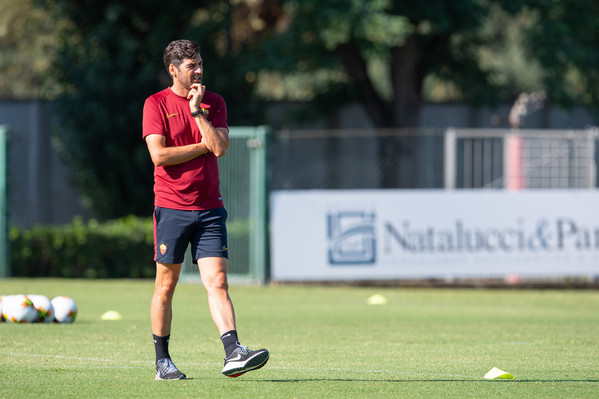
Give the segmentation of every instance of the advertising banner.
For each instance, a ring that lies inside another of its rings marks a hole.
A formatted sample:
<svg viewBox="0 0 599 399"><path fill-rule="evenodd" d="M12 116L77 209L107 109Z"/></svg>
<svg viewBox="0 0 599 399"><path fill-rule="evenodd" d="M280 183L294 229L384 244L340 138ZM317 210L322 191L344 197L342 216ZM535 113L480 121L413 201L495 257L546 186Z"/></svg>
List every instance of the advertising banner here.
<svg viewBox="0 0 599 399"><path fill-rule="evenodd" d="M511 275L534 277L599 276L599 190L522 191L517 192L482 190L296 190L290 191L276 191L271 194L271 277L276 281L363 280L436 278L490 278Z"/></svg>

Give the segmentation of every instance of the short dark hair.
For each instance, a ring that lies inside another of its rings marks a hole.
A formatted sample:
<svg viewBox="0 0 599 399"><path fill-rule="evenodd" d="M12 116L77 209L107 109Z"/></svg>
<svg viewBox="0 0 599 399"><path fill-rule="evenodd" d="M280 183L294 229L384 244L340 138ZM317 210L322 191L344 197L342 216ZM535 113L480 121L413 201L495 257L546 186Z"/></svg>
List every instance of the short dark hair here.
<svg viewBox="0 0 599 399"><path fill-rule="evenodd" d="M188 40L176 40L169 43L165 50L163 60L168 73L170 64L172 64L178 68L182 64L185 59L194 59L200 50L200 45L196 42Z"/></svg>

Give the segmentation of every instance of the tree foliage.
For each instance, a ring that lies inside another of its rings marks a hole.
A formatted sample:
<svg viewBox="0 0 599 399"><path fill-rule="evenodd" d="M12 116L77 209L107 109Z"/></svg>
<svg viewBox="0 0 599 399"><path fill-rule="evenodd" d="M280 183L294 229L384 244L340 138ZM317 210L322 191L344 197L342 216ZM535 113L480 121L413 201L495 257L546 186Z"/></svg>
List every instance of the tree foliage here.
<svg viewBox="0 0 599 399"><path fill-rule="evenodd" d="M152 166L141 136L141 116L143 99L169 84L161 59L164 48L172 39L189 38L200 42L205 63L205 81L208 88L221 93L228 103L230 125L262 122L260 99L309 99L314 112L328 113L348 102L360 102L375 127L412 127L418 124L420 106L426 99L451 99L479 104L513 100L521 91L546 90L549 98L564 103L576 101L599 106L598 43L597 0L573 0L569 2L530 0L448 0L425 3L403 0L176 0L166 3L155 0L35 0L51 21L61 21L52 33L58 56L48 78L62 89L57 103L63 124L57 136L64 154L76 173L77 185L98 218L135 214L146 215L152 210ZM381 152L382 163L398 158L408 159L413 150L389 146ZM411 187L389 176L384 180L392 187ZM396 166L418 168L417 164Z"/></svg>
<svg viewBox="0 0 599 399"><path fill-rule="evenodd" d="M0 5L0 98L13 99L29 99L52 98L58 92L59 88L52 79L44 79L48 72L53 58L57 51L57 33L67 21L52 18L42 9L34 7L33 0L1 0Z"/></svg>
<svg viewBox="0 0 599 399"><path fill-rule="evenodd" d="M275 34L273 40L265 45L274 56L264 58L264 67L276 71L282 70L312 75L323 70L342 72L344 77L336 73L328 86L326 81L315 82L315 105L320 108L319 97L327 98L328 105L339 106L346 101L358 101L366 111L373 127L418 127L420 109L425 97L427 80L452 89L453 99L480 105L514 100L520 92L546 90L550 99L565 101L572 86L566 78L568 73L575 81L595 83L599 38L597 34L596 0L577 0L572 10L569 3L519 0L452 0L423 3L406 0L353 0L347 1L281 0L290 22L285 29ZM409 173L401 174L400 170L418 170L421 166L418 157L418 144L400 139L384 139L380 148L379 160L385 173L382 180L385 187L415 188L418 184ZM377 84L373 69L376 64L383 65L382 84ZM595 86L584 91L596 103L597 90Z"/></svg>
<svg viewBox="0 0 599 399"><path fill-rule="evenodd" d="M599 40L597 32L597 2L593 0L576 0L572 2L550 2L538 0L459 0L422 3L405 0L354 0L348 1L282 0L290 22L287 28L275 35L275 40L264 44L274 56L264 58L264 67L277 72L283 70L311 75L324 69L340 72L328 81L315 81L315 99L320 95L328 96L332 87L362 104L375 127L408 127L417 125L420 106L431 90L431 82L446 89L441 99L452 99L477 104L492 104L501 101L511 102L523 91L546 90L550 98L563 104L571 100L597 106L597 63Z"/></svg>
<svg viewBox="0 0 599 399"><path fill-rule="evenodd" d="M56 19L63 18L73 22L61 32L59 54L54 66L53 76L64 89L57 102L57 112L60 117L60 129L56 132L62 154L73 169L77 185L87 203L99 217L114 217L120 214L149 212L151 204L151 165L141 139L141 110L143 99L157 87L158 75L154 64L162 58L160 49L165 47L166 38L180 34L177 30L186 25L187 19L174 12L155 13L160 6L157 0L145 7L137 7L137 1L98 1L41 0L40 3L53 13ZM184 4L176 4L180 10L185 11Z"/></svg>
<svg viewBox="0 0 599 399"><path fill-rule="evenodd" d="M290 71L294 68L308 73L325 68L335 68L345 71L347 92L363 105L375 127L416 126L423 97L425 78L433 76L458 88L461 101L495 100L496 87L489 70L484 68L479 61L479 49L491 45L494 38L482 35L480 31L490 14L492 2L468 0L431 2L426 4L404 0L357 0L347 1L289 0L284 2L291 21L289 27L268 45L276 56L265 60L265 67L279 71L284 68ZM384 65L383 84L378 84L372 70L376 63ZM326 93L328 87L324 83L318 93Z"/></svg>
<svg viewBox="0 0 599 399"><path fill-rule="evenodd" d="M206 67L205 84L225 97L231 111L229 122L235 124L252 111L250 107L236 107L241 103L250 103L251 86L245 79L240 57L236 57L231 37L230 20L232 11L227 1L204 1L172 0L166 8L164 1L146 0L141 3L134 0L39 0L38 4L53 14L55 19L64 19L72 22L60 32L59 52L51 78L57 79L63 90L57 102L61 123L57 136L61 151L67 161L73 168L77 185L87 204L98 218L116 217L129 214L148 215L152 208L152 166L145 143L141 140L142 109L145 98L171 84L161 59L164 49L169 42L176 39L187 38L200 42Z"/></svg>
<svg viewBox="0 0 599 399"><path fill-rule="evenodd" d="M530 47L542 65L544 81L548 91L553 98L563 104L570 105L576 103L589 105L599 112L599 2L595 0L572 0L567 2L532 0L529 6L534 11L536 16L535 21L528 33L527 39Z"/></svg>

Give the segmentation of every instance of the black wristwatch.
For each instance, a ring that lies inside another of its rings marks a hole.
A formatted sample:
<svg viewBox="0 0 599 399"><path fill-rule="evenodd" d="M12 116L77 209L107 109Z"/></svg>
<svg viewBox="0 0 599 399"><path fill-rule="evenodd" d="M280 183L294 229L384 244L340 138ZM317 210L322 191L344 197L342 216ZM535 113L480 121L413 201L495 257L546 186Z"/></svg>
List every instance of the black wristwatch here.
<svg viewBox="0 0 599 399"><path fill-rule="evenodd" d="M207 113L202 109L200 107L200 109L191 113L192 117L195 117L199 115L204 115Z"/></svg>

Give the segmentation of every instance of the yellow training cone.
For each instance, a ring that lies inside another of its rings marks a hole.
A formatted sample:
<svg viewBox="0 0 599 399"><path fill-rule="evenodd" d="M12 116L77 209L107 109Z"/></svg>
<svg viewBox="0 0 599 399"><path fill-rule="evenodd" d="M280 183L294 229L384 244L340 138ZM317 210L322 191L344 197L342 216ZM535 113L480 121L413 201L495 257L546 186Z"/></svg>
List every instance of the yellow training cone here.
<svg viewBox="0 0 599 399"><path fill-rule="evenodd" d="M515 379L515 377L511 374L499 369L495 367L494 367L483 377L486 379Z"/></svg>
<svg viewBox="0 0 599 399"><path fill-rule="evenodd" d="M377 295L374 295L368 298L367 303L370 305L384 305L388 303L387 298L382 295Z"/></svg>
<svg viewBox="0 0 599 399"><path fill-rule="evenodd" d="M102 320L121 320L122 318L121 314L119 312L111 310L106 312L100 316Z"/></svg>

